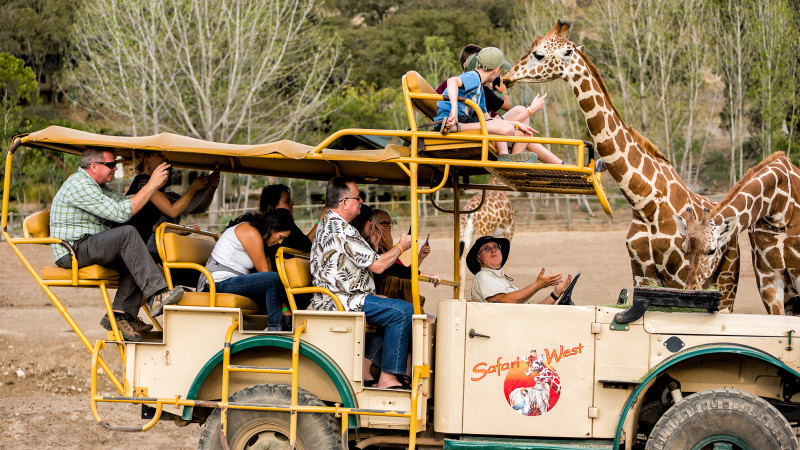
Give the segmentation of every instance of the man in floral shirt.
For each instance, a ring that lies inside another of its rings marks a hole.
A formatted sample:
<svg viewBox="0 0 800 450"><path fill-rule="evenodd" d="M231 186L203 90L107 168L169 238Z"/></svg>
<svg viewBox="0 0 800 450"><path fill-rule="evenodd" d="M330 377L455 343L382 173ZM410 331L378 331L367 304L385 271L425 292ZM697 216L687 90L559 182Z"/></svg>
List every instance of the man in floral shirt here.
<svg viewBox="0 0 800 450"><path fill-rule="evenodd" d="M311 250L310 262L314 285L327 288L339 298L347 311L363 311L368 323L384 328L383 349L380 359L381 375L374 387L381 388L406 388L395 376L405 373L412 324L413 306L406 301L376 296L372 273L381 273L398 259L400 255L411 246L411 236L405 233L397 244L388 252L378 255L349 222L359 214L362 201L354 179L347 177L335 177L328 182L326 189L328 211L320 221ZM321 294L315 294L311 304L311 309L324 310L335 310L336 306L330 298Z"/></svg>

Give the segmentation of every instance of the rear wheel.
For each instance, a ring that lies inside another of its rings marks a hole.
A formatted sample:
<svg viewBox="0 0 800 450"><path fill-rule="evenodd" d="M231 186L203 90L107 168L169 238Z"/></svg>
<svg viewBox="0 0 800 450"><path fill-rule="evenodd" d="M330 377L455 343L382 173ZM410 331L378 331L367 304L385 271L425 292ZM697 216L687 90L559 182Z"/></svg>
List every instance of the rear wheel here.
<svg viewBox="0 0 800 450"><path fill-rule="evenodd" d="M745 450L798 449L798 444L791 427L785 417L766 401L749 393L730 389L715 389L696 393L675 404L658 421L653 429L647 442L646 449L681 449L704 450L731 449Z"/></svg>
<svg viewBox="0 0 800 450"><path fill-rule="evenodd" d="M228 410L227 443L231 450L256 449L275 449L288 448L290 423L290 414L286 412L279 412L240 410ZM308 413L298 413L296 448L301 450L334 449L341 449L341 437L339 421L330 414ZM290 386L279 384L263 384L248 387L237 392L230 397L231 402L257 405L289 405L291 390ZM221 449L221 409L215 409L203 426L199 445L199 449ZM298 392L298 405L325 406L320 400L301 388Z"/></svg>

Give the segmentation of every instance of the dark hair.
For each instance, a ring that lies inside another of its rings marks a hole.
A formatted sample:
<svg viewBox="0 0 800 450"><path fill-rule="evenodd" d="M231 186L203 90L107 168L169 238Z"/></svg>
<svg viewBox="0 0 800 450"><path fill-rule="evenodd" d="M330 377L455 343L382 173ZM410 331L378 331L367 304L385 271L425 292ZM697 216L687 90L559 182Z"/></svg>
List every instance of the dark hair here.
<svg viewBox="0 0 800 450"><path fill-rule="evenodd" d="M336 208L344 197L349 193L348 183L355 183L355 179L348 176L337 176L328 181L326 187L326 194L327 200L325 205L329 208Z"/></svg>
<svg viewBox="0 0 800 450"><path fill-rule="evenodd" d="M252 212L248 212L230 221L226 229L241 223L248 223L259 231L260 234L268 236L277 232L290 231L294 223L291 213L285 209L277 209L267 214Z"/></svg>
<svg viewBox="0 0 800 450"><path fill-rule="evenodd" d="M373 211L371 207L367 205L362 204L358 215L350 221L350 225L351 225L361 234L364 229L365 225L372 219ZM362 233L362 237L366 238Z"/></svg>
<svg viewBox="0 0 800 450"><path fill-rule="evenodd" d="M102 161L104 152L109 152L113 154L113 150L109 149L87 148L83 153L80 165L84 170L89 168L90 164L95 162Z"/></svg>
<svg viewBox="0 0 800 450"><path fill-rule="evenodd" d="M472 55L479 53L482 49L482 47L475 44L469 44L463 48L460 54L459 59L461 67L464 68L467 58Z"/></svg>
<svg viewBox="0 0 800 450"><path fill-rule="evenodd" d="M280 201L283 192L288 192L291 196L291 192L290 188L282 184L276 184L274 185L265 186L262 190L259 206L259 211L262 213L269 213L276 209Z"/></svg>

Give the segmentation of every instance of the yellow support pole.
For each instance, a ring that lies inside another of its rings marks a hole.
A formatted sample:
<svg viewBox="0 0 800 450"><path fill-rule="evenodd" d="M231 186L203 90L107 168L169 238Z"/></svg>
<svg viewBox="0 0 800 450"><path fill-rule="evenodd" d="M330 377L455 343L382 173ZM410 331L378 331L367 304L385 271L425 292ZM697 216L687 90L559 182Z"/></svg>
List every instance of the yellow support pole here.
<svg viewBox="0 0 800 450"><path fill-rule="evenodd" d="M410 179L411 219L411 277L412 297L414 301L414 314L422 314L420 306L419 295L419 272L418 249L418 224L419 226L418 207L418 164L412 162L409 166L411 173Z"/></svg>
<svg viewBox="0 0 800 450"><path fill-rule="evenodd" d="M289 440L290 448L294 448L296 443L297 423L298 392L299 386L299 381L298 374L300 349L299 351L300 339L300 335L305 331L306 325L306 320L302 319L297 323L293 338L292 357L292 373L291 378L292 382L291 389L291 398L290 433Z"/></svg>
<svg viewBox="0 0 800 450"><path fill-rule="evenodd" d="M452 184L454 200L453 212L454 232L453 230L454 248L454 274L453 279L456 284L453 290L453 298L459 298L460 294L460 285L462 281L460 278L460 263L461 255L459 246L460 242L460 217L461 213L460 202L460 191L458 177L454 175Z"/></svg>
<svg viewBox="0 0 800 450"><path fill-rule="evenodd" d="M221 438L225 443L227 440L227 418L229 394L229 377L230 355L231 342L234 331L238 329L239 325L239 317L232 317L232 322L227 331L224 343L221 394L221 399L220 403L221 407Z"/></svg>

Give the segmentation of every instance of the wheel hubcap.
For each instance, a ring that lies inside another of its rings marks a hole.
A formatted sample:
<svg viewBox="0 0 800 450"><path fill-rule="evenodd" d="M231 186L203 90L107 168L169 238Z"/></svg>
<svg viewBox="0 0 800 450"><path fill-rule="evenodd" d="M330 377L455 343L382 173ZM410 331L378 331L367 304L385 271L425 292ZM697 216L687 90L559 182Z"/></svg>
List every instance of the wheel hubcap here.
<svg viewBox="0 0 800 450"><path fill-rule="evenodd" d="M253 450L281 450L289 448L289 430L275 424L265 423L252 425L238 434L231 446L232 449ZM300 443L296 442L296 449L302 449Z"/></svg>
<svg viewBox="0 0 800 450"><path fill-rule="evenodd" d="M702 440L692 447L692 450L751 450L751 447L743 440L736 436L725 434L718 434L709 436Z"/></svg>

